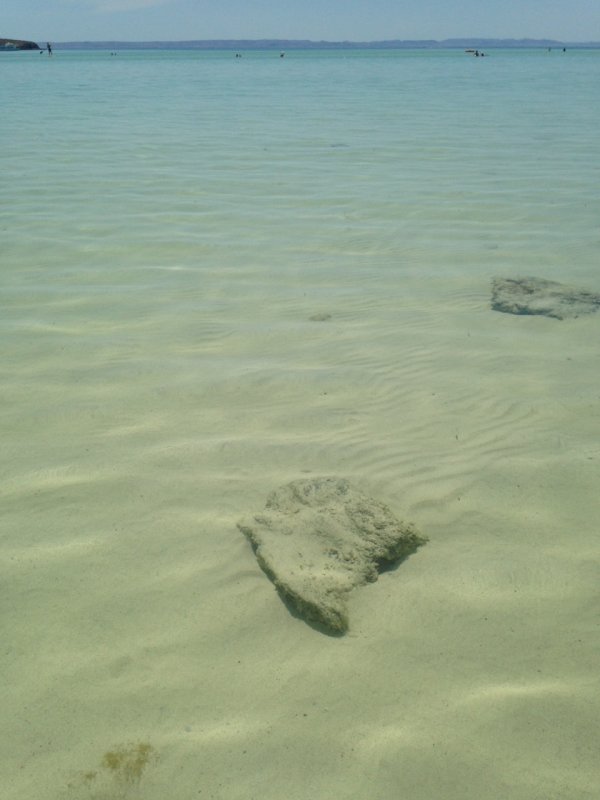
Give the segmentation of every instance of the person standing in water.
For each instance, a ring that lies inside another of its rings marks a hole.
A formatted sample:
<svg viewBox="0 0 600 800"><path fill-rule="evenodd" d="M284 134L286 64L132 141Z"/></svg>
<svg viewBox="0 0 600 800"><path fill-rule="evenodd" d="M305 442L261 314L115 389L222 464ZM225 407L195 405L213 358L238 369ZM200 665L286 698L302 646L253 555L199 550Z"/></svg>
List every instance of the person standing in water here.
<svg viewBox="0 0 600 800"><path fill-rule="evenodd" d="M50 43L48 41L47 43L47 47L48 55L51 56L52 56L52 48Z"/></svg>

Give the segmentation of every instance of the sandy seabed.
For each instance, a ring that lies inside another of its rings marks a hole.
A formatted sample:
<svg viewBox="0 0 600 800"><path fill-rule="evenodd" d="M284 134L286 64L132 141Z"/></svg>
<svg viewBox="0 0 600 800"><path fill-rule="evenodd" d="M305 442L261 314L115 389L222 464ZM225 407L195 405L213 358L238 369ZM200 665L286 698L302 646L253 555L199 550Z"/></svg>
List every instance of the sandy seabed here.
<svg viewBox="0 0 600 800"><path fill-rule="evenodd" d="M154 323L122 322L118 335L107 336L93 320L76 336L63 317L62 329L37 338L40 361L15 363L4 449L11 467L3 482L5 536L2 549L4 635L2 748L5 798L92 798L354 798L578 800L596 797L598 692L596 497L600 468L596 316L565 321L492 312L487 278L474 285L407 281L402 298L368 288L368 276L351 292L351 276L334 293L289 292L263 309L260 289L199 324L197 344L188 348L190 316L173 321L167 341ZM352 594L349 632L340 638L324 636L287 611L236 526L239 519L262 505L268 492L290 479L321 474L344 476L416 524L431 540L398 568Z"/></svg>

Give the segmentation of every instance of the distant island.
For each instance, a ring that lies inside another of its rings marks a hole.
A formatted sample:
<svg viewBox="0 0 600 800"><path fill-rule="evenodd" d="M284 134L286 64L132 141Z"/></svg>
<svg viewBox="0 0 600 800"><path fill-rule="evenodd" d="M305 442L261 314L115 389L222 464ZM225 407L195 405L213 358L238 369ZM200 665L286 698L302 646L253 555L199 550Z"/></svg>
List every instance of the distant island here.
<svg viewBox="0 0 600 800"><path fill-rule="evenodd" d="M600 48L600 42L566 42L544 39L521 39L456 38L441 40L395 40L362 42L354 41L326 41L271 39L249 40L200 40L178 41L103 41L59 42L54 45L56 49L111 50L119 49L126 50L149 49L176 50L289 50L323 50L378 49L382 50L403 49L416 49L521 48L576 48L583 49Z"/></svg>
<svg viewBox="0 0 600 800"><path fill-rule="evenodd" d="M37 43L31 41L15 39L10 39L0 38L0 51L36 50L41 50Z"/></svg>
<svg viewBox="0 0 600 800"><path fill-rule="evenodd" d="M335 41L291 40L284 39L155 41L74 41L58 42L52 46L56 49L69 50L143 50L148 49L171 50L277 50L281 51L306 50L345 50L368 49L386 50L403 49L481 49L502 48L506 49L529 48L551 48L600 49L600 42L567 42L545 39L501 39L479 38L454 38L441 40ZM0 51L31 50L41 50L37 43L31 41L0 38Z"/></svg>

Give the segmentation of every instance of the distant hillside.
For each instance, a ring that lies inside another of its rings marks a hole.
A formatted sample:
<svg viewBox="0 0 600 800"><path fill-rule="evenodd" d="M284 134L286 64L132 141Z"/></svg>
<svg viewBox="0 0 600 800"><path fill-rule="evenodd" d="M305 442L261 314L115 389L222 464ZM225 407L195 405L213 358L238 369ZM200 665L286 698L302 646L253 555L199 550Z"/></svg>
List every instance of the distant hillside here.
<svg viewBox="0 0 600 800"><path fill-rule="evenodd" d="M600 48L600 42L566 42L542 39L491 39L466 38L462 39L430 40L397 40L362 42L343 41L339 42L327 41L268 39L256 40L200 40L178 41L94 41L57 43L54 48L61 49L109 50L150 49L177 50L181 49L216 50L300 50L325 49L331 50L348 49L416 49L483 48L560 48L564 47L577 48Z"/></svg>
<svg viewBox="0 0 600 800"><path fill-rule="evenodd" d="M41 48L34 42L24 40L0 38L0 51L30 50L40 50Z"/></svg>

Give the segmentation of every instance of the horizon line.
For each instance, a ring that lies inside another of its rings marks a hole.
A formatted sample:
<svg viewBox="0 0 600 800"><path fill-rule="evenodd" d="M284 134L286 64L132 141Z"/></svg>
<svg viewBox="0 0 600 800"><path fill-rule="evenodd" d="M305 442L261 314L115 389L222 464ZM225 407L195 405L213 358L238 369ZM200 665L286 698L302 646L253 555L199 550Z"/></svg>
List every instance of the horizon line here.
<svg viewBox="0 0 600 800"><path fill-rule="evenodd" d="M503 37L499 38L486 36L465 36L440 39L427 38L423 39L385 39L363 40L342 39L338 40L330 39L295 39L271 37L249 38L174 39L72 39L60 41L56 40L56 44L97 44L110 43L133 44L200 44L225 43L274 44L278 43L297 44L360 45L411 44L444 44L482 41L492 43L517 43L569 45L600 45L600 41L589 40L585 41L570 41L547 38L519 37Z"/></svg>

